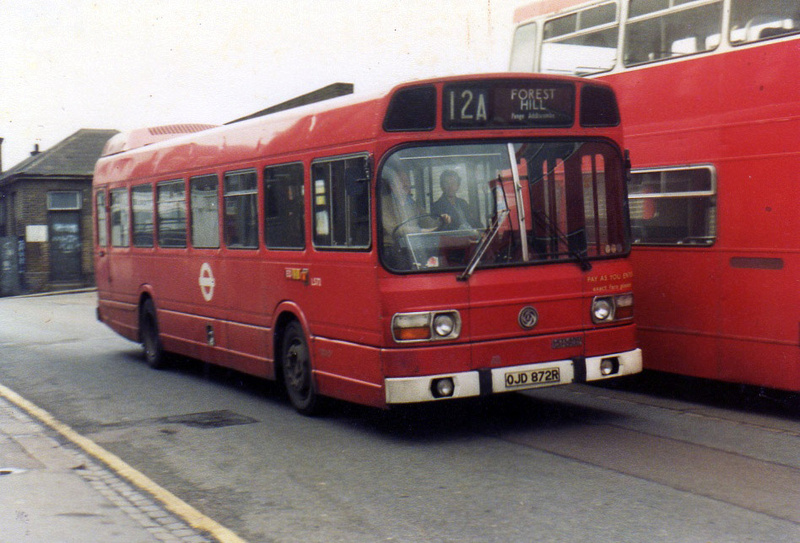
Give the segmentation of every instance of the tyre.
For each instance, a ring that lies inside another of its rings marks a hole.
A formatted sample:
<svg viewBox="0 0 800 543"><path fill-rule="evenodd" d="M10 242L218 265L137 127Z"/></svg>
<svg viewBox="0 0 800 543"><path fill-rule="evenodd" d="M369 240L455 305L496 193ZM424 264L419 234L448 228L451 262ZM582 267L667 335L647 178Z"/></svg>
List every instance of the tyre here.
<svg viewBox="0 0 800 543"><path fill-rule="evenodd" d="M287 326L283 335L281 359L283 377L286 390L291 403L298 412L307 415L315 414L318 410L320 404L313 378L309 348L302 327L298 322L294 321Z"/></svg>
<svg viewBox="0 0 800 543"><path fill-rule="evenodd" d="M142 305L140 312L140 337L144 352L146 362L151 368L158 369L163 369L166 365L166 353L164 352L159 333L155 306L151 299L147 299Z"/></svg>

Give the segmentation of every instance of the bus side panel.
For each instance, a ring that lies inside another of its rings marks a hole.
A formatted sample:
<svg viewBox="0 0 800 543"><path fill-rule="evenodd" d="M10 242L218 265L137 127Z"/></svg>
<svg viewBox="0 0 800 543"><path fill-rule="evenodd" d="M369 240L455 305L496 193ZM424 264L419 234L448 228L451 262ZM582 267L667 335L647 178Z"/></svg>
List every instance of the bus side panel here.
<svg viewBox="0 0 800 543"><path fill-rule="evenodd" d="M800 302L797 235L800 223L795 204L800 199L798 134L800 130L800 90L792 83L800 74L800 65L796 61L800 39L773 42L636 70L603 78L616 86L634 167L655 167L710 163L717 169L717 238L713 246L636 247L632 253L636 277L636 314L646 368L783 389L800 390Z"/></svg>
<svg viewBox="0 0 800 543"><path fill-rule="evenodd" d="M323 395L378 407L385 407L385 395L383 384L380 350L374 347L318 338L313 341L313 359L315 368L314 375L318 390Z"/></svg>

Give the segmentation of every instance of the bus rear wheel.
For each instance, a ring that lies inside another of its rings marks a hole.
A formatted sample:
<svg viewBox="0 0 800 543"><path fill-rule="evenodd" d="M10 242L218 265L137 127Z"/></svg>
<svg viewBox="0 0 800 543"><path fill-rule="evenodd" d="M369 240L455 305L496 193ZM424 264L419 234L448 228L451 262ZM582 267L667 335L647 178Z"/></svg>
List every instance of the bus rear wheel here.
<svg viewBox="0 0 800 543"><path fill-rule="evenodd" d="M147 299L143 304L140 311L140 337L144 352L146 362L151 368L158 369L165 367L166 363L166 354L163 349L159 334L155 306L151 299Z"/></svg>
<svg viewBox="0 0 800 543"><path fill-rule="evenodd" d="M282 345L282 370L285 386L291 403L298 412L308 415L316 413L319 407L319 398L316 392L313 379L309 349L302 327L297 321L289 323L285 330Z"/></svg>

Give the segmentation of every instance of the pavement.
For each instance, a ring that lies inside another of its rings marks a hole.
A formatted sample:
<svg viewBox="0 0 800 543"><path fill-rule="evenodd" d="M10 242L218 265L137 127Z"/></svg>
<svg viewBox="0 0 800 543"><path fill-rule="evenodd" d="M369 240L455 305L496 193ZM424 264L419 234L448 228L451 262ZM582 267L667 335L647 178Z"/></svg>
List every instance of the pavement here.
<svg viewBox="0 0 800 543"><path fill-rule="evenodd" d="M234 534L221 530L205 529L204 517L89 440L78 435L43 411L0 384L0 543L92 543L138 543L161 542L196 543L219 541L242 541Z"/></svg>

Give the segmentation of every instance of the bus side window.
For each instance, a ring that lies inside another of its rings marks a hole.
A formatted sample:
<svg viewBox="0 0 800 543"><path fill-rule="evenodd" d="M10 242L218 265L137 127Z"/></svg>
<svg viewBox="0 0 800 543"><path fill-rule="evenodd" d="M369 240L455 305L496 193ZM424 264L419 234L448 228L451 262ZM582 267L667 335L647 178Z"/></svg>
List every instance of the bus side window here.
<svg viewBox="0 0 800 543"><path fill-rule="evenodd" d="M646 170L632 173L629 187L630 211L634 244L681 245L708 245L714 242L716 234L716 213L715 190L716 183L714 169L708 165L695 167L660 170Z"/></svg>
<svg viewBox="0 0 800 543"><path fill-rule="evenodd" d="M154 241L153 205L154 205L152 184L148 184L138 185L133 187L131 193L132 200L133 238L133 245L137 247L154 247Z"/></svg>
<svg viewBox="0 0 800 543"><path fill-rule="evenodd" d="M129 239L129 199L127 189L115 189L110 192L111 233L111 243L113 247L128 247L130 242Z"/></svg>
<svg viewBox="0 0 800 543"><path fill-rule="evenodd" d="M218 204L218 179L216 174L211 174L194 177L190 179L191 206L191 226L192 246L196 248L218 248L220 244Z"/></svg>
<svg viewBox="0 0 800 543"><path fill-rule="evenodd" d="M157 206L158 242L160 247L179 248L186 248L186 198L184 181L181 179L158 183L157 188Z"/></svg>
<svg viewBox="0 0 800 543"><path fill-rule="evenodd" d="M370 243L369 203L370 199L367 156L318 161L312 164L314 224L314 245L318 247L367 249Z"/></svg>
<svg viewBox="0 0 800 543"><path fill-rule="evenodd" d="M301 163L267 167L264 170L265 214L265 245L271 249L303 249L305 245L304 227L305 223L304 186L304 169Z"/></svg>
<svg viewBox="0 0 800 543"><path fill-rule="evenodd" d="M106 206L106 192L103 190L99 190L96 194L96 233L98 246L105 247L108 245L108 222Z"/></svg>
<svg viewBox="0 0 800 543"><path fill-rule="evenodd" d="M720 42L722 19L722 1L703 3L696 2L696 6L685 7L686 1L665 10L660 2L631 1L628 23L626 25L624 52L624 65L629 66L709 51L716 49Z"/></svg>
<svg viewBox="0 0 800 543"><path fill-rule="evenodd" d="M757 2L750 0L733 0L731 4L730 43L736 45L793 34L800 31L800 7L794 2L789 2L781 0L761 0Z"/></svg>
<svg viewBox="0 0 800 543"><path fill-rule="evenodd" d="M244 171L226 172L224 182L224 233L226 246L235 249L258 249L257 174L253 169Z"/></svg>

